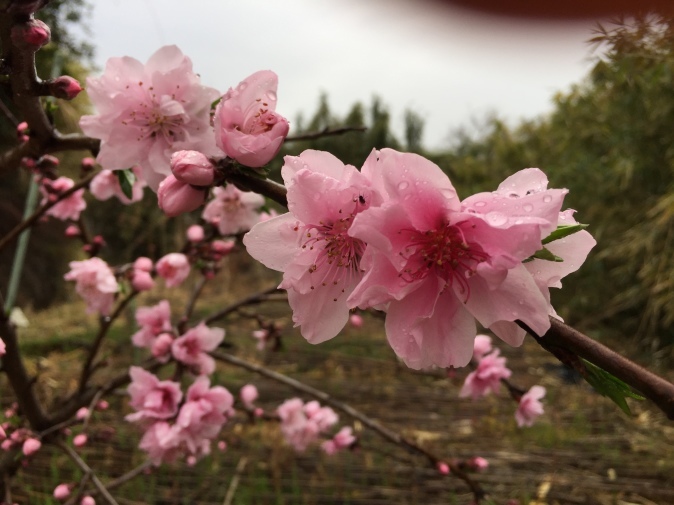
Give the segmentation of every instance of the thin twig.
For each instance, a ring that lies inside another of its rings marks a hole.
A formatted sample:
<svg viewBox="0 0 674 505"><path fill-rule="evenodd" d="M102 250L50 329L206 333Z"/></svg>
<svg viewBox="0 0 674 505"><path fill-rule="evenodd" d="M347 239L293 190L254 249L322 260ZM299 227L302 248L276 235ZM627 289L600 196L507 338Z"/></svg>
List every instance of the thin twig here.
<svg viewBox="0 0 674 505"><path fill-rule="evenodd" d="M274 286L267 289L261 292L251 295L228 306L206 318L203 322L207 325L225 317L231 313L236 311L243 306L258 304L267 300L267 296L277 291L278 288Z"/></svg>
<svg viewBox="0 0 674 505"><path fill-rule="evenodd" d="M326 404L341 411L374 431L387 440L414 453L424 456L435 469L439 463L446 463L450 469L451 474L464 481L473 493L476 503L487 497L487 495L478 482L472 479L453 462L444 460L412 441L408 440L398 433L391 430L347 404L335 399L327 393L307 385L292 378L258 365L241 359L235 356L217 351L210 353L216 359L256 373L286 385L296 390L314 397Z"/></svg>
<svg viewBox="0 0 674 505"><path fill-rule="evenodd" d="M327 127L320 131L316 132L308 133L290 137L286 137L285 142L301 141L308 140L313 140L329 136L334 136L352 132L363 132L367 130L367 127L363 126L345 126L347 127L331 128L333 129Z"/></svg>
<svg viewBox="0 0 674 505"><path fill-rule="evenodd" d="M110 505L119 505L109 492L108 490L98 478L91 467L69 446L63 443L56 444L80 467L85 474L88 474L101 495L107 500Z"/></svg>
<svg viewBox="0 0 674 505"><path fill-rule="evenodd" d="M248 462L247 458L244 456L240 458L240 459L235 470L235 473L231 481L227 491L223 505L231 505L236 491L238 487L243 472Z"/></svg>
<svg viewBox="0 0 674 505"><path fill-rule="evenodd" d="M119 316L126 306L139 292L134 290L125 298L120 302L111 316L101 316L99 332L96 336L94 341L91 346L84 365L82 369L79 385L79 390L83 391L89 378L93 372L93 362L104 339L109 329L113 323Z"/></svg>
<svg viewBox="0 0 674 505"><path fill-rule="evenodd" d="M91 180L97 175L97 172L92 172L69 189L58 195L58 197L53 201L49 201L44 205L40 207L29 217L18 224L6 235L0 239L0 250L1 250L14 240L21 232L31 226L56 204L68 197L80 189L88 185Z"/></svg>
<svg viewBox="0 0 674 505"><path fill-rule="evenodd" d="M198 298L202 292L208 279L204 276L202 276L197 283L189 299L187 304L183 315L180 320L178 324L178 331L181 335L185 330L191 316L193 312Z"/></svg>

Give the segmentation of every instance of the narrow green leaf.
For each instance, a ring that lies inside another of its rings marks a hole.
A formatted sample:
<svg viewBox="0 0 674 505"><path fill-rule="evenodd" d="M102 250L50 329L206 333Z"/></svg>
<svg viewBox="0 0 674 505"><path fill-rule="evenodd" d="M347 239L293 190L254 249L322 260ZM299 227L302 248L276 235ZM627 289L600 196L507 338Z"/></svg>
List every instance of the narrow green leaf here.
<svg viewBox="0 0 674 505"><path fill-rule="evenodd" d="M524 260L523 263L529 262L535 259L539 259L548 261L559 262L563 262L563 259L555 255L550 251L544 247L535 253L530 257Z"/></svg>
<svg viewBox="0 0 674 505"><path fill-rule="evenodd" d="M213 101L210 106L210 110L213 111L214 111L217 106L221 101L223 97L221 95L220 97Z"/></svg>
<svg viewBox="0 0 674 505"><path fill-rule="evenodd" d="M560 239L578 232L588 227L589 226L585 224L578 223L571 225L561 225L555 230L547 237L542 240L542 244L547 244L553 241Z"/></svg>
<svg viewBox="0 0 674 505"><path fill-rule="evenodd" d="M135 175L131 169L124 169L115 171L122 191L125 196L130 199L133 197L133 185L136 179Z"/></svg>
<svg viewBox="0 0 674 505"><path fill-rule="evenodd" d="M600 394L609 398L621 408L626 414L631 415L630 409L625 398L631 398L639 400L644 400L645 398L631 389L626 383L611 374L588 361L583 359L587 373L585 376L586 381Z"/></svg>

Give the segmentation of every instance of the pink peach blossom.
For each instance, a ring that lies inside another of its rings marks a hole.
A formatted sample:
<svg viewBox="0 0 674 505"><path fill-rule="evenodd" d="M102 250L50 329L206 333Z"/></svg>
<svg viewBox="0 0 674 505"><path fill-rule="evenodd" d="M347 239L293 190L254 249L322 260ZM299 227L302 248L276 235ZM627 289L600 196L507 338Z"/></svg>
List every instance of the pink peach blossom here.
<svg viewBox="0 0 674 505"><path fill-rule="evenodd" d="M146 257L138 257L133 264L134 269L141 270L148 272L152 271L154 265L151 259Z"/></svg>
<svg viewBox="0 0 674 505"><path fill-rule="evenodd" d="M473 360L479 362L485 355L489 353L493 350L492 341L491 337L486 335L478 334L475 338L474 344L473 355Z"/></svg>
<svg viewBox="0 0 674 505"><path fill-rule="evenodd" d="M275 112L277 96L278 77L273 71L257 71L234 88L230 88L216 108L214 120L217 145L231 158L246 166L256 168L267 164L278 152L289 130L289 125L286 119Z"/></svg>
<svg viewBox="0 0 674 505"><path fill-rule="evenodd" d="M410 368L465 366L471 359L476 331L476 320L486 328L499 321L521 320L535 331L543 333L549 328L548 303L521 262L541 248L541 230L552 230L555 226L547 216L555 220L565 192L560 190L540 196L541 201L546 197L546 214L523 219L504 208L483 214L463 208L449 179L435 164L417 155L384 149L369 156L361 172L371 180L373 186L384 198L382 205L370 207L356 216L348 235L368 243L360 264L366 274L346 302L350 306L383 308L387 313L385 326L389 344ZM485 205L497 205L485 197ZM491 193L492 201L501 198Z"/></svg>
<svg viewBox="0 0 674 505"><path fill-rule="evenodd" d="M80 503L80 505L96 505L95 499L92 497L88 495L87 495L83 497Z"/></svg>
<svg viewBox="0 0 674 505"><path fill-rule="evenodd" d="M560 213L555 202L558 195L566 190L548 189L548 179L542 171L536 168L526 168L505 179L493 193L481 193L470 197L462 202L462 208L468 212L486 214L496 212L506 212L517 220L524 222L539 217L546 219L552 226L541 227L541 239L545 238L559 226L577 224L573 216L574 211L570 209ZM550 304L549 287L561 288L560 279L577 270L583 263L596 242L587 231L583 230L545 245L549 251L563 260L559 262L536 259L524 263L525 268L534 280L548 304L548 314L557 317L554 309ZM498 321L490 326L490 330L505 341L512 345L521 345L526 332L512 321Z"/></svg>
<svg viewBox="0 0 674 505"><path fill-rule="evenodd" d="M302 452L312 443L318 440L319 435L325 432L338 421L338 417L336 413L328 407L322 407L315 401L304 404L300 398L293 398L286 401L277 408L277 414L281 421L281 430L287 442L298 452Z"/></svg>
<svg viewBox="0 0 674 505"><path fill-rule="evenodd" d="M337 335L348 321L350 312L347 300L362 277L361 258L365 249L365 239L350 237L349 230L355 218L366 209L380 201L380 197L374 192L368 179L353 166L345 165L329 153L309 150L304 152L298 157L286 156L282 174L287 190L289 213L259 223L242 239L250 255L270 268L284 272L283 280L279 287L287 290L295 325L300 326L302 335L311 343L321 343Z"/></svg>
<svg viewBox="0 0 674 505"><path fill-rule="evenodd" d="M119 287L112 271L106 262L97 257L94 257L87 260L70 262L69 264L71 271L64 275L64 280L76 281L76 291L83 298L87 304L87 313L93 313L97 312L103 315L108 315L111 311L115 295L118 291Z"/></svg>
<svg viewBox="0 0 674 505"><path fill-rule="evenodd" d="M165 333L161 333L152 343L151 348L151 352L154 357L160 362L165 363L170 359L171 355L171 350L174 338L171 334Z"/></svg>
<svg viewBox="0 0 674 505"><path fill-rule="evenodd" d="M61 220L75 220L79 219L80 213L87 207L83 197L84 193L84 189L79 189L67 197L57 203L47 210L46 214ZM40 205L45 205L47 202L56 200L59 195L72 188L76 184L73 180L67 177L60 177L53 181L47 179L43 179L40 188L43 198Z"/></svg>
<svg viewBox="0 0 674 505"><path fill-rule="evenodd" d="M207 453L210 441L217 436L232 411L234 399L230 392L225 388L221 386L210 387L210 381L207 377L202 375L195 380L188 390L185 402L181 408L175 424L182 430L184 441L189 451L194 454Z"/></svg>
<svg viewBox="0 0 674 505"><path fill-rule="evenodd" d="M162 333L172 331L170 303L166 300L162 300L154 306L140 307L136 310L135 317L137 324L142 328L132 336L132 340L133 344L139 347L151 347L156 337Z"/></svg>
<svg viewBox="0 0 674 505"><path fill-rule="evenodd" d="M150 273L143 270L134 270L132 274L131 283L133 289L140 292L147 291L153 289L155 282Z"/></svg>
<svg viewBox="0 0 674 505"><path fill-rule="evenodd" d="M178 412L178 405L182 397L181 387L177 382L165 380L161 381L153 374L139 367L132 366L129 373L132 380L128 387L128 392L131 397L130 404L137 412L127 415L125 419L132 422L150 419L148 420L167 419L172 417Z"/></svg>
<svg viewBox="0 0 674 505"><path fill-rule="evenodd" d="M500 383L501 379L506 379L511 376L512 372L505 366L506 362L506 358L498 356L498 350L497 350L483 357L479 363L476 370L470 373L466 378L463 386L460 392L460 397L464 397L471 396L474 400L491 392L497 394L500 388Z"/></svg>
<svg viewBox="0 0 674 505"><path fill-rule="evenodd" d="M532 426L537 418L544 413L543 405L540 400L545 396L546 390L544 387L536 385L531 387L530 390L521 397L518 407L515 413L516 420L519 427L528 427Z"/></svg>
<svg viewBox="0 0 674 505"><path fill-rule="evenodd" d="M82 407L75 413L75 418L79 420L83 420L90 416L90 410L86 407Z"/></svg>
<svg viewBox="0 0 674 505"><path fill-rule="evenodd" d="M154 53L145 65L130 57L109 59L102 77L87 79L87 89L90 99L97 109L98 115L83 116L80 125L85 134L102 140L97 160L103 168L111 170L124 169L137 164L141 166L143 177L155 192L161 181L170 174L169 159L173 152L186 149L192 149L214 155L218 154L210 122L210 105L219 95L218 91L201 85L198 76L192 71L192 62L175 46L164 46Z"/></svg>
<svg viewBox="0 0 674 505"><path fill-rule="evenodd" d="M190 265L187 257L181 253L169 253L156 262L156 270L158 275L165 279L167 287L174 287L179 285L188 277L190 270Z"/></svg>
<svg viewBox="0 0 674 505"><path fill-rule="evenodd" d="M180 447L182 440L182 436L180 428L165 421L157 421L149 426L145 432L139 444L139 448L147 453L150 460L157 466L164 462L173 462L181 452Z"/></svg>
<svg viewBox="0 0 674 505"><path fill-rule="evenodd" d="M116 174L110 170L103 170L93 178L90 184L90 191L95 198L102 201L107 200L114 196L122 203L126 205L142 200L143 196L143 189L146 185L145 181L140 176L140 167L133 167L133 172L137 176L132 188L132 198L130 199L124 194L121 188L119 180Z"/></svg>
<svg viewBox="0 0 674 505"><path fill-rule="evenodd" d="M6 345L2 339L0 337L0 356L2 356L6 354Z"/></svg>
<svg viewBox="0 0 674 505"><path fill-rule="evenodd" d="M85 445L87 443L88 439L87 435L83 433L76 435L73 439L73 445L77 447L81 447Z"/></svg>
<svg viewBox="0 0 674 505"><path fill-rule="evenodd" d="M479 457L475 457L470 459L468 463L470 467L477 471L481 471L484 470L489 467L489 462L485 458Z"/></svg>
<svg viewBox="0 0 674 505"><path fill-rule="evenodd" d="M356 439L352 432L352 428L349 426L345 426L336 434L334 435L332 439L325 442L320 446L328 455L332 455L340 451L348 448L355 443Z"/></svg>
<svg viewBox="0 0 674 505"><path fill-rule="evenodd" d="M231 184L224 187L216 187L213 191L214 198L207 204L202 214L204 220L217 226L220 233L225 236L248 231L259 221L259 208L264 205L264 198L256 193L241 191Z"/></svg>
<svg viewBox="0 0 674 505"><path fill-rule="evenodd" d="M173 341L171 348L173 356L176 360L185 364L194 366L200 374L211 374L215 368L215 363L212 357L206 353L215 350L225 337L225 330L221 328L209 328L203 323L201 323Z"/></svg>

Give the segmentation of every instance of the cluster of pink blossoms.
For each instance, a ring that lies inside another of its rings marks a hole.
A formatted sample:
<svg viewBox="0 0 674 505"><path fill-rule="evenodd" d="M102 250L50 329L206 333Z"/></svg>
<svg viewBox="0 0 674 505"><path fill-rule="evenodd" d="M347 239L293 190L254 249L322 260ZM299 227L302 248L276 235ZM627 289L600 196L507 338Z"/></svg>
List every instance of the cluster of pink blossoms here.
<svg viewBox="0 0 674 505"><path fill-rule="evenodd" d="M140 423L146 430L139 447L146 451L153 462L157 465L163 462L170 462L182 456L201 457L210 453L212 439L218 435L224 424L233 414L233 397L226 388L219 386L210 387L210 380L204 375L198 376L188 389L184 399L180 383L161 379L139 367L132 367L130 371L132 381L128 389L131 398L130 405L137 411L125 417L129 421Z"/></svg>
<svg viewBox="0 0 674 505"><path fill-rule="evenodd" d="M338 415L329 407L321 407L318 401L311 401L305 404L300 398L293 398L286 401L276 409L281 422L281 431L286 441L298 452L303 452L310 445L318 440L321 435L327 433L339 420ZM355 443L356 438L352 433L351 427L345 426L330 439L323 442L321 447L327 454L331 455L350 446Z"/></svg>
<svg viewBox="0 0 674 505"><path fill-rule="evenodd" d="M524 169L505 180L494 192L477 194L461 201L447 176L436 165L420 156L387 149L371 153L360 171L325 152L306 151L297 157L286 156L282 174L287 191L289 213L258 223L243 239L250 254L268 267L285 272L280 287L286 289L296 325L311 343L320 343L337 335L348 321L350 310L371 308L386 311L386 333L393 350L411 368L465 366L472 357L477 322L512 345L520 345L525 335L515 321L521 321L541 336L550 328L549 316L555 314L549 300L549 287L559 286L559 279L579 268L596 241L583 230L545 245L561 262L530 258L544 248L543 240L560 226L575 223L571 211L560 212L567 189L547 189L547 177L536 168Z"/></svg>
<svg viewBox="0 0 674 505"><path fill-rule="evenodd" d="M470 397L474 400L492 393L497 394L500 388L501 381L509 378L512 374L511 370L506 367L506 358L499 355L500 351L492 346L491 338L486 335L477 335L474 342L473 361L476 365L475 370L468 374L460 393L460 397ZM532 426L537 418L544 413L543 405L540 400L545 396L546 392L544 387L536 385L531 388L519 398L518 407L515 413L515 417L519 427Z"/></svg>
<svg viewBox="0 0 674 505"><path fill-rule="evenodd" d="M245 166L257 168L266 164L277 154L289 130L289 122L276 112L278 78L273 71L257 71L221 96L217 90L202 85L198 75L193 72L191 60L175 46L164 46L153 54L145 65L130 57L110 58L101 77L87 79L89 97L98 110L96 115L83 116L79 125L87 135L101 140L101 149L96 160L106 170L119 170L138 165L144 181L158 194L160 206L170 217L193 210L204 204L210 186L214 183L215 161L227 156ZM219 103L213 112L210 106L219 98Z"/></svg>

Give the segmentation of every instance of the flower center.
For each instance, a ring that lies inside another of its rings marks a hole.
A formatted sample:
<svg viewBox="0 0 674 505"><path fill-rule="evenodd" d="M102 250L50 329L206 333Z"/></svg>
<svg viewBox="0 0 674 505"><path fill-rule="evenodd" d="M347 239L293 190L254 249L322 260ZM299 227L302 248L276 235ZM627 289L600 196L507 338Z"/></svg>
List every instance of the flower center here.
<svg viewBox="0 0 674 505"><path fill-rule="evenodd" d="M467 279L476 273L476 268L479 263L486 261L489 257L478 244L467 241L459 225L447 225L443 228L430 230L423 232L415 230L411 232L411 239L409 244L401 254L407 261L399 276L407 282L411 282L423 279L432 273L443 279L450 287L456 282L465 298L464 302L468 300L470 290Z"/></svg>
<svg viewBox="0 0 674 505"><path fill-rule="evenodd" d="M137 107L131 110L121 124L135 127L138 132L137 141L143 141L149 138L163 137L166 142L171 146L181 132L185 122L185 112L182 104L184 100L177 99L176 95L179 91L180 86L176 84L176 91L170 95L164 95L158 96L151 85L146 91L146 99L140 102ZM144 84L141 80L138 84L142 89Z"/></svg>
<svg viewBox="0 0 674 505"><path fill-rule="evenodd" d="M304 229L306 239L301 249L319 250L314 263L310 266L308 271L312 276L312 290L319 286L341 286L341 293L345 292L346 287L350 285L353 279L360 276L360 260L365 249L365 243L361 240L348 235L348 231L357 213L365 209L366 205L361 196L353 198L354 209L346 215L341 208L338 212L344 216L330 221L321 221L317 224L306 224ZM299 225L294 230L299 231ZM335 297L334 302L339 298Z"/></svg>
<svg viewBox="0 0 674 505"><path fill-rule="evenodd" d="M248 134L257 135L270 131L279 120L278 116L272 111L267 110L268 104L263 102L262 105L249 121L246 129Z"/></svg>

